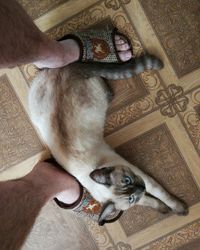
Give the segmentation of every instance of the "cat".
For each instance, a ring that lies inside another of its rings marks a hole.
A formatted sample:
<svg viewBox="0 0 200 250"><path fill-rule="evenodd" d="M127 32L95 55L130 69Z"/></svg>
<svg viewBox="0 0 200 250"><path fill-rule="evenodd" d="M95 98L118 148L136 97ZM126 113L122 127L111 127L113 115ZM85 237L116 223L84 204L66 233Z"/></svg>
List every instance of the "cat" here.
<svg viewBox="0 0 200 250"><path fill-rule="evenodd" d="M99 224L103 223L108 215L115 210L125 210L136 204L154 208L163 213L167 213L171 210L178 215L188 215L188 206L182 201L170 194L152 178L144 173L140 169L128 162L115 152L104 140L103 136L106 113L109 103L111 92L103 79L124 79L140 73L146 70L158 70L162 68L163 64L159 59L151 55L147 54L128 62L122 64L90 63L75 63L59 69L44 69L39 72L33 81L29 94L29 104L30 116L33 123L38 129L44 141L59 164L67 171L76 177L79 181L92 195L96 200L104 204L102 213L99 218Z"/></svg>

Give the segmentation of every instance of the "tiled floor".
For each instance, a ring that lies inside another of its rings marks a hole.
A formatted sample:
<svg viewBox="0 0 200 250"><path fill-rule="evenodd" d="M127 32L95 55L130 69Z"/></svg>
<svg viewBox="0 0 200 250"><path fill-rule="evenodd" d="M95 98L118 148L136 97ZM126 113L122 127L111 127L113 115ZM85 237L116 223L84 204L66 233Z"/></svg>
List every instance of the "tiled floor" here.
<svg viewBox="0 0 200 250"><path fill-rule="evenodd" d="M105 132L106 140L124 157L152 175L170 191L185 200L190 205L190 214L185 217L178 217L174 215L163 216L150 209L137 207L127 211L119 221L101 228L90 221L84 223L50 203L43 209L23 249L28 250L61 250L70 249L74 250L85 249L127 250L134 249L150 250L161 249L188 249L195 250L200 249L200 170L199 162L200 148L200 41L199 33L200 29L199 0L103 0L99 1L91 0L84 1L78 0L44 0L38 1L18 0L27 10L38 26L52 38L58 38L74 30L81 29L108 19L130 38L136 56L146 50L160 57L164 61L165 67L161 72L146 72L137 77L124 81L110 82L115 91L115 98L109 110ZM31 80L34 76L35 70L32 65L26 65L19 68L0 71L0 116L1 120L0 127L0 179L6 179L20 176L28 172L37 160L49 154L40 140L29 120L27 106L27 95Z"/></svg>

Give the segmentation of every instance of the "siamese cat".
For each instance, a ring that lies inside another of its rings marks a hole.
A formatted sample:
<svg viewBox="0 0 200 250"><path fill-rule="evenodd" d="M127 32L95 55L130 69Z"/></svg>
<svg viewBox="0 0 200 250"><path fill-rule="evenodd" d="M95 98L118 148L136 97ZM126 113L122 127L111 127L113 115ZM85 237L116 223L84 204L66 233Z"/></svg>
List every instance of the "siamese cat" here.
<svg viewBox="0 0 200 250"><path fill-rule="evenodd" d="M151 55L147 54L123 64L103 63L76 63L57 69L44 69L39 72L33 81L29 94L29 106L31 119L33 123L38 129L44 141L59 164L67 171L76 177L79 181L91 194L95 199L105 205L99 219L100 225L113 210L125 210L135 205L149 206L163 213L167 213L171 210L178 215L186 215L188 211L187 205L182 201L171 195L160 185L153 179L147 175L137 167L128 162L115 152L104 140L103 134L107 108L109 104L110 92L103 78L110 79L121 79L128 78L141 73L146 70L158 70L162 68L163 64L159 59Z"/></svg>

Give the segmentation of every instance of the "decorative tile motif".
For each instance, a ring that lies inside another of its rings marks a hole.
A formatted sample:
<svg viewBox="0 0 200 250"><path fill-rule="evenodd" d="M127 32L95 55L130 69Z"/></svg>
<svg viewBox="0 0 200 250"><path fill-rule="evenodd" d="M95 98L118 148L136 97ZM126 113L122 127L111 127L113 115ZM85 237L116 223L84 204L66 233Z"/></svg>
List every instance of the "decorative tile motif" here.
<svg viewBox="0 0 200 250"><path fill-rule="evenodd" d="M177 250L192 250L190 249L195 250L199 250L200 242L200 238L196 239L194 241L187 243L184 245L178 248Z"/></svg>
<svg viewBox="0 0 200 250"><path fill-rule="evenodd" d="M121 3L123 3L121 4L126 4L130 3L131 0L121 0L121 2L120 4L120 1L118 0L105 0L105 5L108 9L111 8L114 10L118 10L120 7Z"/></svg>
<svg viewBox="0 0 200 250"><path fill-rule="evenodd" d="M130 162L139 167L145 172L151 176L155 177L155 179L165 187L169 192L186 201L188 205L192 205L196 203L200 200L200 194L195 183L194 182L186 164L179 151L168 129L165 124L164 124L154 128L146 133L123 144L116 148L117 152ZM166 216L160 214L153 209L141 207L138 206L131 209L124 213L120 220L122 226L127 236L129 236L149 226L166 217ZM131 221L130 218L134 218Z"/></svg>
<svg viewBox="0 0 200 250"><path fill-rule="evenodd" d="M113 113L113 112L118 110L129 104L134 102L148 95L149 93L148 89L146 88L141 78L139 77L134 77L129 79L123 80L119 80L109 81L109 84L114 91L114 94L115 96L109 108L109 113Z"/></svg>
<svg viewBox="0 0 200 250"><path fill-rule="evenodd" d="M32 19L35 19L46 13L52 9L57 7L59 5L67 1L68 0L31 0L33 1L27 0L17 0L24 8L29 15L30 15Z"/></svg>
<svg viewBox="0 0 200 250"><path fill-rule="evenodd" d="M158 73L146 71L140 75L140 78L136 77L131 80L131 86L138 89L132 92L132 99L131 96L131 92L126 85L126 81L123 81L124 87L124 91L118 91L118 85L112 85L115 93L116 93L115 98L111 104L108 115L105 128L105 135L108 135L131 123L156 110L160 107L155 103L155 99L156 95L159 90L163 89L163 83L161 79L158 74ZM124 95L124 99L120 98ZM141 87L144 86L142 91ZM136 85L139 83L141 85Z"/></svg>
<svg viewBox="0 0 200 250"><path fill-rule="evenodd" d="M128 244L124 242L119 241L121 242L119 242L114 246L116 247L109 247L105 250L132 250L132 249L131 245Z"/></svg>
<svg viewBox="0 0 200 250"><path fill-rule="evenodd" d="M95 241L99 249L106 249L110 247L115 249L115 245L108 232L105 226L103 227L99 227L97 223L87 218L85 220L87 223L87 227Z"/></svg>
<svg viewBox="0 0 200 250"><path fill-rule="evenodd" d="M166 89L157 91L157 95L155 101L158 106L159 106L161 114L165 116L167 116L171 118L173 117L178 113L185 111L187 107L188 102L189 102L188 98L184 95L184 92L182 88L183 87L177 86L174 84L170 84Z"/></svg>
<svg viewBox="0 0 200 250"><path fill-rule="evenodd" d="M197 115L200 117L200 104L195 106L194 105L194 109Z"/></svg>
<svg viewBox="0 0 200 250"><path fill-rule="evenodd" d="M199 16L200 2L197 0L164 0L166 1L160 0L140 0L141 4L153 27L165 51L168 56L171 63L178 77L181 77L190 72L200 67L200 41L199 37L200 27L200 14Z"/></svg>
<svg viewBox="0 0 200 250"><path fill-rule="evenodd" d="M52 38L56 39L60 38L66 34L71 32L85 29L98 23L100 23L104 20L109 18L116 27L131 40L132 45L134 54L138 56L139 55L141 54L143 50L140 42L136 33L128 19L126 15L121 7L116 10L111 9L106 6L105 1L101 1L98 4L86 10L79 13L68 20L51 29L46 33ZM129 0L123 0L125 2Z"/></svg>
<svg viewBox="0 0 200 250"><path fill-rule="evenodd" d="M118 10L120 7L120 2L117 0L105 0L105 6L109 9L110 8L114 10Z"/></svg>
<svg viewBox="0 0 200 250"><path fill-rule="evenodd" d="M45 206L40 213L28 238L22 250L34 250L32 249L42 250L46 249L51 250L66 250L64 249L76 250L81 249L86 250L97 250L99 249L88 229L84 222L79 218L78 218L68 211L61 209L52 202L48 202Z"/></svg>
<svg viewBox="0 0 200 250"><path fill-rule="evenodd" d="M10 84L8 79L6 75L0 76L0 115L1 119L0 128L0 172L38 153L44 149L40 142L24 110Z"/></svg>
<svg viewBox="0 0 200 250"><path fill-rule="evenodd" d="M34 64L26 64L28 65L23 65L19 67L19 68L25 79L29 87L31 84L31 83L35 76L38 70L37 69Z"/></svg>
<svg viewBox="0 0 200 250"><path fill-rule="evenodd" d="M186 111L182 113L179 114L179 117L181 121L189 135L192 142L193 142L194 146L199 154L200 154L200 87L197 87L189 92L188 94L187 92L187 97L189 101L188 107Z"/></svg>
<svg viewBox="0 0 200 250"><path fill-rule="evenodd" d="M199 248L200 244L195 244L199 242L200 232L200 221L199 219L194 222L193 222L188 225L177 230L171 234L170 234L159 239L145 246L138 249L139 250L161 250L168 249L193 250L199 250Z"/></svg>

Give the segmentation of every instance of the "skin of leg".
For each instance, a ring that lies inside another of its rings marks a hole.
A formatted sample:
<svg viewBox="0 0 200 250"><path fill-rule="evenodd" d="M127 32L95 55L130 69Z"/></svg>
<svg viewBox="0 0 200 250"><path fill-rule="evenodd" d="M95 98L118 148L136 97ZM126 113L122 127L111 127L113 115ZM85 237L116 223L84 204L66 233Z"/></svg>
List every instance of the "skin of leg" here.
<svg viewBox="0 0 200 250"><path fill-rule="evenodd" d="M63 191L69 192L68 204L75 202L78 198L80 194L80 187L76 180L64 171L58 169L51 164L44 162L42 162L37 164L31 172L26 176L21 179L1 182L0 183L0 245L1 250L14 250L20 249L32 227L38 214L47 201L51 199Z"/></svg>
<svg viewBox="0 0 200 250"><path fill-rule="evenodd" d="M51 40L43 33L38 29L31 19L26 13L22 7L14 0L4 1L5 0L0 0L0 37L4 39L0 39L0 68L11 67L22 64L44 61L46 61L46 67L56 67L63 66L64 63L67 64L78 59L79 52L78 50L75 56L71 48L67 50L63 44L56 41ZM72 39L66 42L69 43L69 47L73 45Z"/></svg>
<svg viewBox="0 0 200 250"><path fill-rule="evenodd" d="M80 50L79 46L76 41L72 39L68 39L60 42L54 41L50 39L43 33L38 29L31 19L26 13L22 7L14 0L4 1L6 0L0 0L0 37L4 39L0 39L0 68L11 67L23 64L31 63L35 63L36 66L40 68L54 68L61 67L78 60L80 55ZM128 43L127 43L122 40L116 40L116 44L119 55L122 61L129 60L132 56ZM123 43L118 44L120 41Z"/></svg>

